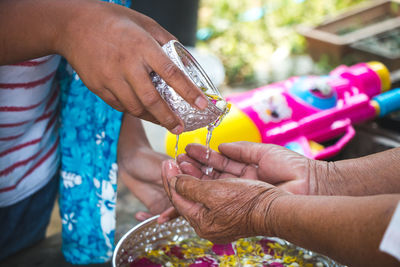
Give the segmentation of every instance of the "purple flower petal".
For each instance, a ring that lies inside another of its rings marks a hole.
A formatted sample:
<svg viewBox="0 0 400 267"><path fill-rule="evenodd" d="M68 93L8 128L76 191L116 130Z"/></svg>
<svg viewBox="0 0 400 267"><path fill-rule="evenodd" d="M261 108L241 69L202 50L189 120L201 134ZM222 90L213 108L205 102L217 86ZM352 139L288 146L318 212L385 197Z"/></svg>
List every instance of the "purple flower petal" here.
<svg viewBox="0 0 400 267"><path fill-rule="evenodd" d="M235 252L231 243L227 244L214 244L212 248L213 252L218 255L221 256L225 255L229 256L230 255L234 255L235 253Z"/></svg>
<svg viewBox="0 0 400 267"><path fill-rule="evenodd" d="M175 256L180 259L184 259L184 256L182 252L180 247L176 246L172 246L169 251L165 253L166 255L171 256ZM165 252L165 249L164 250Z"/></svg>
<svg viewBox="0 0 400 267"><path fill-rule="evenodd" d="M275 243L275 242L266 238L263 239L259 241L259 242L262 248L263 248L263 252L272 256L274 256L274 254L275 254L273 249L268 245L271 244Z"/></svg>
<svg viewBox="0 0 400 267"><path fill-rule="evenodd" d="M152 261L145 257L144 257L137 259L128 266L133 267L162 267L162 265L160 264L153 263Z"/></svg>
<svg viewBox="0 0 400 267"><path fill-rule="evenodd" d="M270 267L286 267L284 265L280 263L274 262L275 263L271 263L267 266Z"/></svg>
<svg viewBox="0 0 400 267"><path fill-rule="evenodd" d="M217 261L209 257L206 256L201 258L196 259L194 263L190 264L189 267L218 267L219 265Z"/></svg>

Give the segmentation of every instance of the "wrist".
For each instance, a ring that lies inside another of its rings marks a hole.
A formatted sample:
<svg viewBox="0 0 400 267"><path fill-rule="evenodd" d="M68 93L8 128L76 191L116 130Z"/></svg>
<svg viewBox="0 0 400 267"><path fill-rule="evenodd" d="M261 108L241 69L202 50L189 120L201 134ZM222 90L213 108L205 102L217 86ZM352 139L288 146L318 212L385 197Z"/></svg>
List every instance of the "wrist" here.
<svg viewBox="0 0 400 267"><path fill-rule="evenodd" d="M268 208L268 212L265 213L264 224L264 232L261 234L276 237L285 238L288 230L290 232L292 228L291 225L294 221L293 217L299 207L299 200L305 197L300 195L282 194L274 200Z"/></svg>
<svg viewBox="0 0 400 267"><path fill-rule="evenodd" d="M347 160L327 162L323 161L316 161L314 160L310 167L309 184L309 195L321 195L330 196L343 195L354 196L367 194L365 181L364 177L368 176L368 173L358 173L358 166L361 164L356 160Z"/></svg>
<svg viewBox="0 0 400 267"><path fill-rule="evenodd" d="M309 187L309 195L337 195L343 184L343 179L341 167L336 162L332 162L317 160L309 160L309 173L308 177Z"/></svg>
<svg viewBox="0 0 400 267"><path fill-rule="evenodd" d="M348 159L330 163L329 169L330 171L326 179L329 186L323 193L331 195L336 195L359 196L394 193L398 193L400 188L399 177L399 164L395 164L400 161L400 149L393 149L386 151L354 159Z"/></svg>
<svg viewBox="0 0 400 267"><path fill-rule="evenodd" d="M292 196L284 191L274 187L267 191L262 193L256 200L255 208L253 209L252 216L250 216L252 219L251 225L253 226L253 230L255 235L259 235L276 236L277 226L276 218L279 214L281 207L286 201L285 199L289 198Z"/></svg>
<svg viewBox="0 0 400 267"><path fill-rule="evenodd" d="M130 169L130 167L135 161L135 160L148 158L152 156L152 154L153 154L157 153L149 147L144 145L142 146L133 147L130 149L120 149L120 145L118 148L118 154L117 152L118 158L118 165L122 168L126 169Z"/></svg>
<svg viewBox="0 0 400 267"><path fill-rule="evenodd" d="M73 50L79 48L92 29L93 20L97 17L105 18L104 20L108 18L108 16L103 14L105 9L104 8L105 3L100 1L86 0L70 0L66 1L58 1L60 3L54 13L56 24L54 26L56 29L56 33L53 39L52 45L54 51L68 59L71 57ZM78 45L75 44L77 41Z"/></svg>
<svg viewBox="0 0 400 267"><path fill-rule="evenodd" d="M120 134L118 142L117 152L118 158L118 163L123 167L131 165L134 159L143 158L155 152L150 145L140 119L133 117L128 114L124 114L120 130Z"/></svg>
<svg viewBox="0 0 400 267"><path fill-rule="evenodd" d="M67 32L68 26L70 24L75 20L74 15L80 17L76 10L79 10L79 5L76 0L62 1L64 0L56 1L51 1L45 0L41 3L47 7L46 11L43 15L47 21L50 30L47 33L47 42L48 48L51 52L59 54L64 56L62 48L68 40L68 36L65 36Z"/></svg>

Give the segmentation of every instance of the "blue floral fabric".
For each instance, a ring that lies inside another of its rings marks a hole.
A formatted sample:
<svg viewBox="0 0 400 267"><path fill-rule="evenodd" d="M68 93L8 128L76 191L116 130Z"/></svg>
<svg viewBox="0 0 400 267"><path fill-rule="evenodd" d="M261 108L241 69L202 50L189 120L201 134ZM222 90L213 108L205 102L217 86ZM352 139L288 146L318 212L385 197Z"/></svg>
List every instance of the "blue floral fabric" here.
<svg viewBox="0 0 400 267"><path fill-rule="evenodd" d="M61 90L61 115L60 140L61 162L61 177L59 203L62 222L62 237L63 241L62 250L67 261L76 264L100 263L108 261L112 256L114 245L115 221L115 208L117 183L117 165L116 161L118 137L123 114L113 109L97 96L87 89L75 71L71 69L67 63L63 61L58 72ZM109 2L130 6L130 0L122 2L118 0Z"/></svg>

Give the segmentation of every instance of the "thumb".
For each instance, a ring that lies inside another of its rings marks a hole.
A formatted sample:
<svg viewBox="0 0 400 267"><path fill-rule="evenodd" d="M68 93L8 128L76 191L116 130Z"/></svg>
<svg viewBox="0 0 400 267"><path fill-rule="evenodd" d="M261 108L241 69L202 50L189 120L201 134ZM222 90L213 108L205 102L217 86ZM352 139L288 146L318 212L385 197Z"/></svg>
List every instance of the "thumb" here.
<svg viewBox="0 0 400 267"><path fill-rule="evenodd" d="M174 161L175 160L166 160L162 162L162 179L164 188L169 198L171 199L172 196L171 193L169 182L170 178L175 176L181 173L181 172L178 166Z"/></svg>
<svg viewBox="0 0 400 267"><path fill-rule="evenodd" d="M178 175L174 181L174 185L171 185L177 193L186 199L195 202L203 203L203 199L204 195L208 190L204 189L205 184L199 179L189 175Z"/></svg>
<svg viewBox="0 0 400 267"><path fill-rule="evenodd" d="M179 217L179 213L178 212L174 207L171 207L166 210L162 212L157 220L158 223L161 224L168 221L173 219Z"/></svg>
<svg viewBox="0 0 400 267"><path fill-rule="evenodd" d="M180 214L186 218L190 218L199 214L203 206L201 203L196 203L196 200L194 201L193 195L198 194L197 191L201 191L201 188L194 189L197 187L193 184L198 184L199 180L191 176L185 175L179 175L167 179L168 185L170 190L171 196L170 198L173 204ZM180 185L183 181L183 187ZM178 187L179 193L177 190Z"/></svg>

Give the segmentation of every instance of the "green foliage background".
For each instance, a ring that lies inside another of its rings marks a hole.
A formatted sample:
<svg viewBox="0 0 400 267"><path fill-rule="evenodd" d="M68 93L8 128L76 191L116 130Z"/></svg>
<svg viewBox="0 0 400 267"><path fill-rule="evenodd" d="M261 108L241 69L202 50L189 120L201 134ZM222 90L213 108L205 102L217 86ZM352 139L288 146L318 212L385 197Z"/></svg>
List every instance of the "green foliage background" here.
<svg viewBox="0 0 400 267"><path fill-rule="evenodd" d="M291 55L306 54L306 46L304 38L296 33L296 26L300 24L308 24L315 25L323 21L328 16L333 16L342 10L366 0L246 0L200 0L198 34L203 35L203 40L198 42L197 46L210 51L218 56L223 62L226 72L226 84L231 85L249 83L254 83L256 78L255 73L257 66L264 64L279 47L285 47L289 50ZM279 68L279 61L275 65Z"/></svg>

